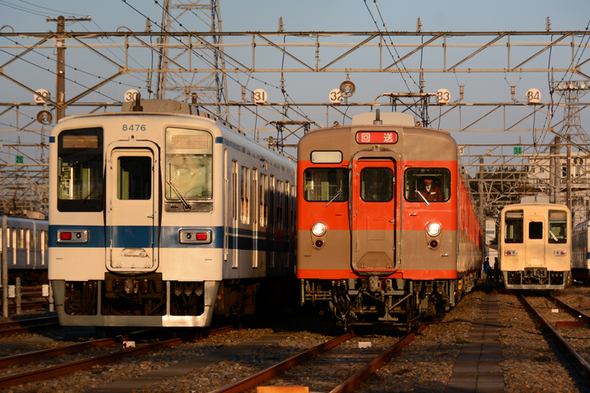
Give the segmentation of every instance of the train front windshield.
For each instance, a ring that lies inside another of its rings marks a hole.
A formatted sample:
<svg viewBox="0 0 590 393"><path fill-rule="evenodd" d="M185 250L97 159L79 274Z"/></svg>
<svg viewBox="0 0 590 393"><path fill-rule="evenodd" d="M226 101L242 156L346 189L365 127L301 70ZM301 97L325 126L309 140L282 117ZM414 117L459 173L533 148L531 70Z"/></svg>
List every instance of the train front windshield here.
<svg viewBox="0 0 590 393"><path fill-rule="evenodd" d="M451 196L451 172L446 168L410 168L405 171L405 197L407 201L416 202L421 202L425 201L432 202L445 202L449 200Z"/></svg>
<svg viewBox="0 0 590 393"><path fill-rule="evenodd" d="M91 211L102 211L103 207L103 128L89 128L63 131L58 137L58 210L78 212Z"/></svg>
<svg viewBox="0 0 590 393"><path fill-rule="evenodd" d="M304 197L306 201L313 202L342 202L348 200L348 169L340 168L310 168L304 171Z"/></svg>
<svg viewBox="0 0 590 393"><path fill-rule="evenodd" d="M549 223L549 236L548 243L567 243L567 212L562 210L549 210L549 215L548 219Z"/></svg>
<svg viewBox="0 0 590 393"><path fill-rule="evenodd" d="M166 132L166 188L165 195L168 202L181 202L186 205L184 210L195 210L202 211L211 209L210 203L203 206L203 202L209 202L213 199L212 186L212 135L205 131L174 128L168 128ZM174 206L167 203L167 208Z"/></svg>
<svg viewBox="0 0 590 393"><path fill-rule="evenodd" d="M523 243L524 225L524 215L523 210L515 210L506 212L505 217L505 226L504 231L505 235L504 242L507 243Z"/></svg>

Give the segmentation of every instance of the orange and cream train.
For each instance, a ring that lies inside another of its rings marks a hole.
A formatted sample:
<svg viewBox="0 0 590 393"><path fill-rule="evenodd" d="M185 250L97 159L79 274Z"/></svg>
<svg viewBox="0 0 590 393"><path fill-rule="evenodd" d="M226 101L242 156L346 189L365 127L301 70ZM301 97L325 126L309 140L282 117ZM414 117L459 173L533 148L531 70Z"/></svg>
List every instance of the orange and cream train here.
<svg viewBox="0 0 590 393"><path fill-rule="evenodd" d="M381 322L406 326L419 317L439 315L454 306L461 296L474 286L482 263L479 225L471 201L456 142L448 132L417 126L412 116L398 113L377 113L355 115L351 125L318 129L307 133L298 144L298 222L297 275L300 280L302 303L311 303L325 309L345 326Z"/></svg>

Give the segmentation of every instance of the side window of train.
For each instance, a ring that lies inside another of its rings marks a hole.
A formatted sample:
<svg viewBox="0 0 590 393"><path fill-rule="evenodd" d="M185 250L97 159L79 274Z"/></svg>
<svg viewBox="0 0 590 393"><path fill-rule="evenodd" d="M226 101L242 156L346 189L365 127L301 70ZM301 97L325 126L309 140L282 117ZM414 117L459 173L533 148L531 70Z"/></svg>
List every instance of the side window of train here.
<svg viewBox="0 0 590 393"><path fill-rule="evenodd" d="M19 249L24 249L25 247L25 229L23 228L17 228L16 232L17 234L17 243L16 247Z"/></svg>
<svg viewBox="0 0 590 393"><path fill-rule="evenodd" d="M74 212L91 211L95 212L103 210L103 128L89 128L85 129L64 130L58 137L58 196L57 207L59 211L65 212L69 211Z"/></svg>
<svg viewBox="0 0 590 393"><path fill-rule="evenodd" d="M260 215L259 220L260 224L263 228L267 226L268 212L268 176L263 174L262 173L259 188L259 205L260 203L259 212Z"/></svg>
<svg viewBox="0 0 590 393"><path fill-rule="evenodd" d="M295 219L297 202L296 199L296 188L293 184L291 187L291 204L292 202L291 211L291 220L290 218L291 226L291 230L294 231L296 230L296 221Z"/></svg>
<svg viewBox="0 0 590 393"><path fill-rule="evenodd" d="M242 166L242 175L240 179L240 190L241 210L240 208L241 216L241 222L245 224L249 224L250 220L250 186L251 182L250 175L250 169L246 167Z"/></svg>
<svg viewBox="0 0 590 393"><path fill-rule="evenodd" d="M167 211L196 211L203 212L212 210L213 185L213 162L212 158L213 146L213 139L209 131L175 128L167 128L166 133L166 183L165 194ZM182 203L183 198L190 205L190 209L179 209L178 205Z"/></svg>
<svg viewBox="0 0 590 393"><path fill-rule="evenodd" d="M549 232L548 243L567 243L567 212L559 210L549 210L548 218Z"/></svg>
<svg viewBox="0 0 590 393"><path fill-rule="evenodd" d="M277 218L276 216L277 224L277 228L279 229L283 229L284 227L284 182L282 181L278 181L277 184Z"/></svg>
<svg viewBox="0 0 590 393"><path fill-rule="evenodd" d="M523 214L523 210L515 210L506 212L505 217L504 223L505 227L505 234L504 243L523 243L523 232L524 225Z"/></svg>
<svg viewBox="0 0 590 393"><path fill-rule="evenodd" d="M406 201L417 202L423 202L425 199L429 202L445 202L449 200L451 196L451 174L449 169L445 168L410 168L405 171L404 193Z"/></svg>
<svg viewBox="0 0 590 393"><path fill-rule="evenodd" d="M304 171L304 200L311 202L343 202L348 201L349 189L348 191L349 177L348 168L309 168Z"/></svg>

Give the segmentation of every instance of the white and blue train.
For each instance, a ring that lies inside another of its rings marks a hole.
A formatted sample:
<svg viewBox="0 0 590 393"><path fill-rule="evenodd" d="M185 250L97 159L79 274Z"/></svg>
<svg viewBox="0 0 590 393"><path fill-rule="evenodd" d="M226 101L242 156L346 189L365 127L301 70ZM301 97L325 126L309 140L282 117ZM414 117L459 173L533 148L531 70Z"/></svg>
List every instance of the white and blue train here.
<svg viewBox="0 0 590 393"><path fill-rule="evenodd" d="M13 284L16 277L20 277L23 285L31 286L43 284L47 284L48 260L47 252L48 244L48 221L44 218L39 217L35 218L7 216L6 217L6 228L0 227L0 253L6 252L9 284ZM6 244L3 244L4 240L3 230L6 230ZM0 224L3 223L3 218L0 214Z"/></svg>
<svg viewBox="0 0 590 393"><path fill-rule="evenodd" d="M585 283L590 283L590 238L589 234L590 230L590 220L587 220L575 226L572 232L572 249L571 272L573 280Z"/></svg>
<svg viewBox="0 0 590 393"><path fill-rule="evenodd" d="M210 325L215 314L223 316L249 314L255 311L257 300L281 300L276 292L295 282L295 163L287 158L259 145L223 123L190 112L195 109L184 102L146 100L125 105L122 112L75 116L62 119L54 128L50 137L49 277L53 289L57 314L62 325L121 327L131 326L204 327Z"/></svg>

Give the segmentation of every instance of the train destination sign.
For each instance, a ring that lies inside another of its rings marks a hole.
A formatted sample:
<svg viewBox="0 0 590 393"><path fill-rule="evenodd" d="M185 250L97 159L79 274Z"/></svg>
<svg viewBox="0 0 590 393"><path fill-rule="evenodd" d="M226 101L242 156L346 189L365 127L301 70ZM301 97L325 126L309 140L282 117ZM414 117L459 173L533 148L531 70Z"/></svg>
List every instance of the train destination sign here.
<svg viewBox="0 0 590 393"><path fill-rule="evenodd" d="M397 143L397 133L390 131L361 131L356 133L356 142L360 144L393 144Z"/></svg>
<svg viewBox="0 0 590 393"><path fill-rule="evenodd" d="M98 148L98 136L94 135L63 135L62 144L62 148Z"/></svg>
<svg viewBox="0 0 590 393"><path fill-rule="evenodd" d="M206 149L209 147L208 142L208 137L203 135L173 135L171 138L172 149Z"/></svg>

